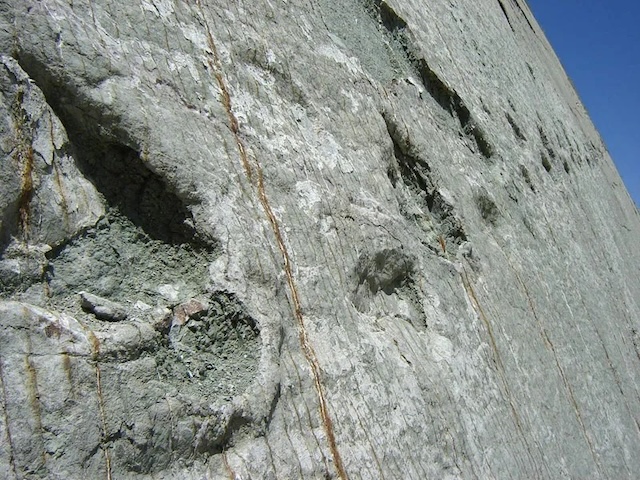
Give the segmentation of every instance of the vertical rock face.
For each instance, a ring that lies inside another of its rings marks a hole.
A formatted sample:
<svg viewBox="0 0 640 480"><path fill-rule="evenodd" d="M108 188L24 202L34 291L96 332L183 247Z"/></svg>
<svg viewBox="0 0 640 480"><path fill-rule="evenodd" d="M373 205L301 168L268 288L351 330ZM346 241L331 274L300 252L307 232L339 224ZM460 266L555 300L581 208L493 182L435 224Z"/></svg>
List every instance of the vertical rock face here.
<svg viewBox="0 0 640 480"><path fill-rule="evenodd" d="M188 1L25 0L0 4L0 229L0 470L2 478L366 478L632 478L640 468L640 249L640 217L566 75L523 0L444 1L390 0Z"/></svg>

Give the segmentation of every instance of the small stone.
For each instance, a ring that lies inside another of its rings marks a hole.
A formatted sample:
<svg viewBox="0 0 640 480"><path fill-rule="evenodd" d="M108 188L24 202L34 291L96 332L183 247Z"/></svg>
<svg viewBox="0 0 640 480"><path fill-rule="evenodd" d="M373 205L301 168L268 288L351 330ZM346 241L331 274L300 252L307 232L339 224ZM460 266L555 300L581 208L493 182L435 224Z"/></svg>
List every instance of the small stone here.
<svg viewBox="0 0 640 480"><path fill-rule="evenodd" d="M165 307L158 307L153 309L151 313L153 326L155 330L162 332L168 331L171 326L172 320L173 319L171 310Z"/></svg>
<svg viewBox="0 0 640 480"><path fill-rule="evenodd" d="M191 318L198 318L204 315L208 311L209 305L196 299L191 299L177 306L173 310L173 315L172 326L178 325L179 326L183 325Z"/></svg>
<svg viewBox="0 0 640 480"><path fill-rule="evenodd" d="M86 311L91 312L97 319L113 322L124 321L128 315L123 306L117 303L83 291L80 292L81 302L81 307Z"/></svg>
<svg viewBox="0 0 640 480"><path fill-rule="evenodd" d="M157 287L158 293L166 300L173 303L177 302L179 298L179 289L175 285L169 284L162 284Z"/></svg>
<svg viewBox="0 0 640 480"><path fill-rule="evenodd" d="M134 303L134 308L140 311L145 312L151 310L153 307L141 301L136 301L135 305Z"/></svg>

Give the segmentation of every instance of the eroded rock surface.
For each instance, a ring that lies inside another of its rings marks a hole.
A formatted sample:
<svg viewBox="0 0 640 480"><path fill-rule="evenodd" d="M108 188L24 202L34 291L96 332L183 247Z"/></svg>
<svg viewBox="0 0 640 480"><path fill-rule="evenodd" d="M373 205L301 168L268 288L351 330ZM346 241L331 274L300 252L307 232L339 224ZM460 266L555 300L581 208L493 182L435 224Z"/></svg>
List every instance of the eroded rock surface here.
<svg viewBox="0 0 640 480"><path fill-rule="evenodd" d="M640 468L640 250L640 217L578 97L523 0L468 2L393 0L186 1L142 0L137 2L24 0L0 3L0 379L0 473L1 478L280 478L632 478Z"/></svg>

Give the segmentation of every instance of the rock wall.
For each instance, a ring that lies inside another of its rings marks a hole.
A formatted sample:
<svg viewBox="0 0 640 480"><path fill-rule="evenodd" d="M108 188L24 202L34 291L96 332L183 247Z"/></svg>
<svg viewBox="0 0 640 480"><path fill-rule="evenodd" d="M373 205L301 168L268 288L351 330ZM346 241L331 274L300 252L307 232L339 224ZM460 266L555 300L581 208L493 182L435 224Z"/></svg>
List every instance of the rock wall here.
<svg viewBox="0 0 640 480"><path fill-rule="evenodd" d="M22 0L0 3L0 206L0 477L9 479L322 478L632 478L640 469L640 217L571 84L524 0L443 1L393 0L136 0Z"/></svg>

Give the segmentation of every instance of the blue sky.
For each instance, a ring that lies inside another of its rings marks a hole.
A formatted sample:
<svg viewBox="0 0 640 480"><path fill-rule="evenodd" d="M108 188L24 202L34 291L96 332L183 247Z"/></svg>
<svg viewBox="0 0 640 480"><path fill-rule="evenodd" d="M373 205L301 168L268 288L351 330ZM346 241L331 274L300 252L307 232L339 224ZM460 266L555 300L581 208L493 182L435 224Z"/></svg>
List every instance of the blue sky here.
<svg viewBox="0 0 640 480"><path fill-rule="evenodd" d="M640 0L526 0L575 86L593 121L604 140L613 159L636 205L640 206Z"/></svg>

